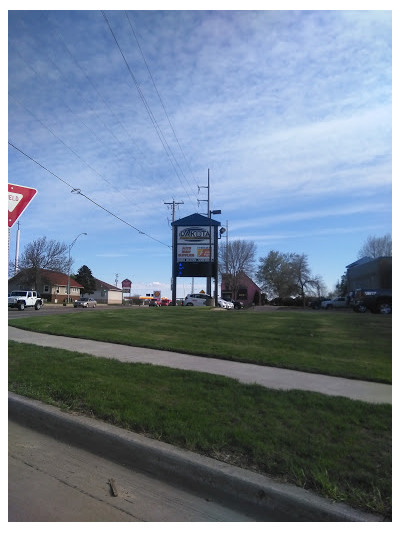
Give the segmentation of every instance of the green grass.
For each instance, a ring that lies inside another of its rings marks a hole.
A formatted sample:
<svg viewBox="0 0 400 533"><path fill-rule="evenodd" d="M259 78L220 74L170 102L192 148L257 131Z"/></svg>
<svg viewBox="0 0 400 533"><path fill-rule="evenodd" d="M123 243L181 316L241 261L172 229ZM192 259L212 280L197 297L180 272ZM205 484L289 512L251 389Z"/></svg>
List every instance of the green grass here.
<svg viewBox="0 0 400 533"><path fill-rule="evenodd" d="M68 351L9 342L9 390L21 395L37 399L73 412L79 412L154 438L289 482L366 511L379 513L391 518L391 405L372 405L343 398L333 398L315 393L296 391L273 391L256 385L244 385L232 379L202 373L177 370L148 365L123 363ZM89 315L83 318L90 322Z"/></svg>
<svg viewBox="0 0 400 533"><path fill-rule="evenodd" d="M305 312L299 311L254 312L248 311L230 312L199 308L168 307L160 308L113 309L86 313L82 311L69 314L41 316L37 313L31 318L11 320L10 325L36 331L158 349L279 367L351 378L390 383L392 379L392 323L390 315L380 315L334 312Z"/></svg>

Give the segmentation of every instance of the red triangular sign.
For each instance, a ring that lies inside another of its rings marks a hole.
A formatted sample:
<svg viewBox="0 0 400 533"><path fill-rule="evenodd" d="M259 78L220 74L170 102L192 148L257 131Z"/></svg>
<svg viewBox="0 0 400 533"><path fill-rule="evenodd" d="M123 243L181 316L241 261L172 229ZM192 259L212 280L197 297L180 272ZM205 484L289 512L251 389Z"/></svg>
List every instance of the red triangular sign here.
<svg viewBox="0 0 400 533"><path fill-rule="evenodd" d="M10 229L13 225L21 215L35 195L36 195L37 191L36 189L13 184L8 183L8 226Z"/></svg>

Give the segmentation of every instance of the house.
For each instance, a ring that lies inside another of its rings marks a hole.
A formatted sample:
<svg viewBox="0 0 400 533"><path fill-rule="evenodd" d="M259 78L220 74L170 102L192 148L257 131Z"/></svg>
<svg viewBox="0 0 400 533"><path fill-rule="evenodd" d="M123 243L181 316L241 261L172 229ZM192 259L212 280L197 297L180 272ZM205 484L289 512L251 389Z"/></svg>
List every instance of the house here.
<svg viewBox="0 0 400 533"><path fill-rule="evenodd" d="M93 294L84 294L84 296L89 296L95 299L98 303L111 304L122 304L123 298L123 291L117 287L109 284L94 277L95 281L95 290Z"/></svg>
<svg viewBox="0 0 400 533"><path fill-rule="evenodd" d="M252 305L254 302L257 306L261 304L261 290L244 272L240 272L236 277L228 274L223 274L221 284L221 297L224 299L229 301L234 300L242 301L245 305Z"/></svg>
<svg viewBox="0 0 400 533"><path fill-rule="evenodd" d="M18 273L8 281L8 292L15 290L36 290L41 296L44 301L55 303L62 303L67 300L68 288L68 276L63 273L44 269L40 269L38 274L36 284L34 274L24 271ZM96 283L94 294L84 294L95 299L98 303L113 304L122 304L122 290L98 279L94 278ZM70 301L78 300L83 294L84 287L71 277L69 279L69 287Z"/></svg>
<svg viewBox="0 0 400 533"><path fill-rule="evenodd" d="M67 300L68 284L68 276L63 273L44 269L40 269L35 282L35 275L26 271L22 271L18 273L8 281L8 291L19 290L36 290L41 296L44 301L56 303L62 303ZM79 300L83 286L70 277L69 282L70 300Z"/></svg>

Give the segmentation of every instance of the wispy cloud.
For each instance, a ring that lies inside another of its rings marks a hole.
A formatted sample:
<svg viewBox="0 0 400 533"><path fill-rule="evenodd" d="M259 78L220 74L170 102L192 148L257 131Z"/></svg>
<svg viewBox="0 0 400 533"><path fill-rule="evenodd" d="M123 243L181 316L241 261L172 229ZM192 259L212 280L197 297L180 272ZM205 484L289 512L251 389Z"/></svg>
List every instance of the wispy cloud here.
<svg viewBox="0 0 400 533"><path fill-rule="evenodd" d="M101 11L9 11L9 139L29 157L9 148L9 181L38 188L38 197L29 208L29 225L24 217L26 242L44 234L68 242L82 230L90 234L85 249L102 273L107 268L112 278L117 265L130 271L133 257L141 279L158 279L170 286L171 251L109 215L108 211L166 244L171 243L171 200L183 201L175 218L206 210L207 192L213 209L222 209L222 219L229 219L230 237L277 243L298 236L298 246L314 235L339 236L346 231L358 250L369 231L387 233L391 223L392 128L391 105L391 11L282 10L193 10L105 11L105 18ZM105 210L79 195L71 194L71 188L78 188ZM330 267L341 260L338 253L329 259ZM211 172L210 190L206 191L208 168Z"/></svg>

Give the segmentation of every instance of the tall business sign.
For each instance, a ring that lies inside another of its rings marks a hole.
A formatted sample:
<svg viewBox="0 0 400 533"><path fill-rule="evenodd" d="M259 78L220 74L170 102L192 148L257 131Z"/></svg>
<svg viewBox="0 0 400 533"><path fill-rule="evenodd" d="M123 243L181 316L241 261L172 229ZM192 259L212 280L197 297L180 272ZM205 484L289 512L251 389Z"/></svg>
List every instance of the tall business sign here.
<svg viewBox="0 0 400 533"><path fill-rule="evenodd" d="M196 213L182 219L177 220L172 223L173 231L173 275L172 298L174 302L176 298L176 278L183 277L204 277L217 279L218 271L218 226L220 226L220 222Z"/></svg>

